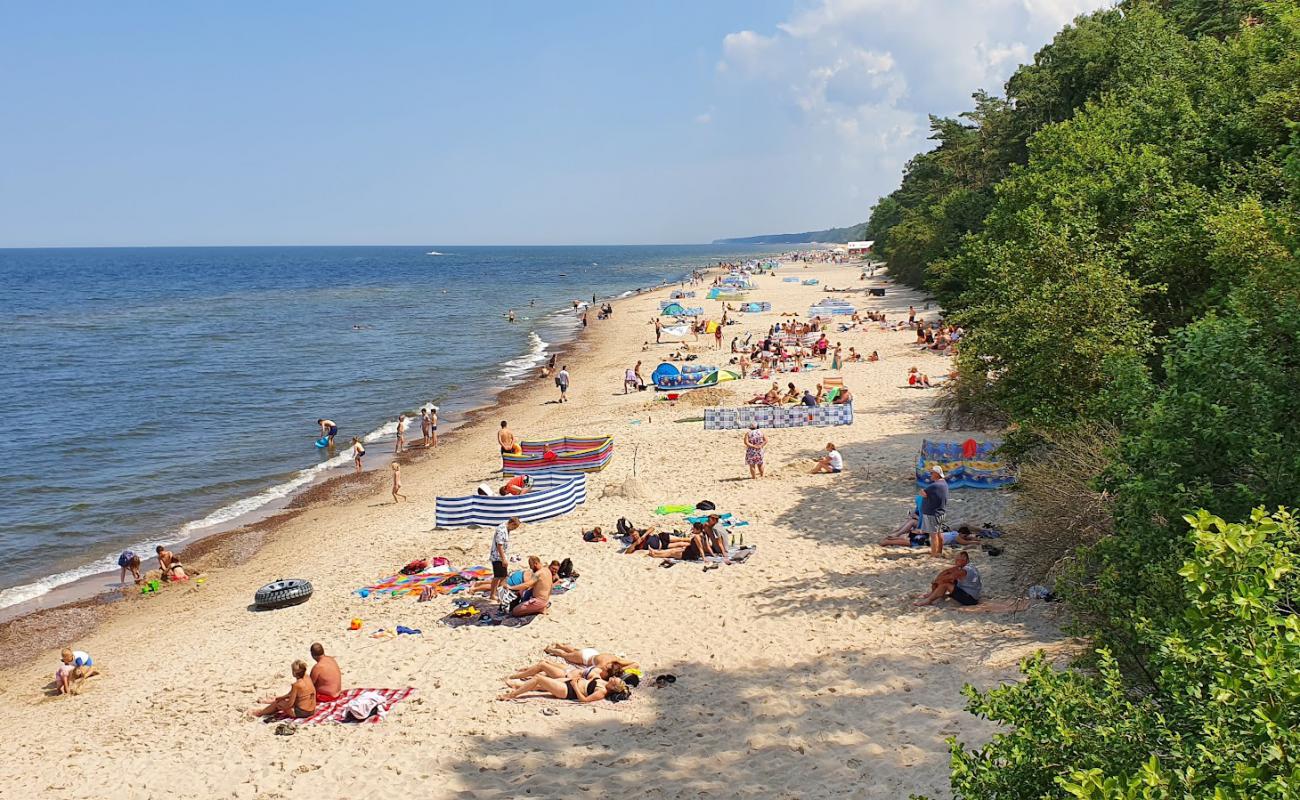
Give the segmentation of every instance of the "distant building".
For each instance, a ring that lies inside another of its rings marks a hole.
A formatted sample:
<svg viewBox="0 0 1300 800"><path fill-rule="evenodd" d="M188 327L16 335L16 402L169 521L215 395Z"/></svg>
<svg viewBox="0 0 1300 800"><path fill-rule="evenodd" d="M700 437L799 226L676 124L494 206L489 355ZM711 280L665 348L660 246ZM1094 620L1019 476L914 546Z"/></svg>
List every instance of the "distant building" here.
<svg viewBox="0 0 1300 800"><path fill-rule="evenodd" d="M873 239L872 241L856 241L847 243L847 251L850 256L866 256L871 254L871 249L874 243Z"/></svg>

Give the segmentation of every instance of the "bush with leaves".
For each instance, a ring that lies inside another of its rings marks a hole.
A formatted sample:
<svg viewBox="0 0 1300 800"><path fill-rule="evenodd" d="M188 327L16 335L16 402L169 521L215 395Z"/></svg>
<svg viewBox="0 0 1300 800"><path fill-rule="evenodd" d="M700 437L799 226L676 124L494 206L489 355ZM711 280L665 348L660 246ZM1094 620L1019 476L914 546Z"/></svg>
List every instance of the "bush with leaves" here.
<svg viewBox="0 0 1300 800"><path fill-rule="evenodd" d="M966 687L971 712L1009 727L979 749L952 743L952 787L957 798L1015 800L1074 798L1081 800L1194 800L1279 800L1300 796L1300 580L1300 529L1292 512L1280 509L1271 515L1261 508L1252 512L1248 523L1229 523L1204 511L1187 516L1192 554L1181 567L1183 613L1175 617L1144 621L1136 627L1151 656L1141 679L1122 670L1107 650L1100 650L1096 671L1057 670L1039 655L1021 665L1026 681L982 692Z"/></svg>

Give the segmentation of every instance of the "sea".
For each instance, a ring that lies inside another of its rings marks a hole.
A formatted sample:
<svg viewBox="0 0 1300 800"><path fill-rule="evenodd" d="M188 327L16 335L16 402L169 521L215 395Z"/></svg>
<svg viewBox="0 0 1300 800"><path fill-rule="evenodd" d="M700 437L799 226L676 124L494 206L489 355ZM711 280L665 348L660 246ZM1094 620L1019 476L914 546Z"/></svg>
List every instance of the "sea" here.
<svg viewBox="0 0 1300 800"><path fill-rule="evenodd" d="M676 246L488 247L265 247L0 250L0 427L5 443L0 472L0 609L34 600L64 585L106 572L103 587L117 581L117 555L128 548L148 559L156 545L185 541L249 520L299 490L348 467L347 443L353 435L377 446L393 438L397 413L437 404L443 425L491 401L495 394L535 372L553 348L575 337L580 322L572 303L614 298L679 280L711 262L761 256L770 246L684 245ZM314 446L321 416L340 424L336 456Z"/></svg>

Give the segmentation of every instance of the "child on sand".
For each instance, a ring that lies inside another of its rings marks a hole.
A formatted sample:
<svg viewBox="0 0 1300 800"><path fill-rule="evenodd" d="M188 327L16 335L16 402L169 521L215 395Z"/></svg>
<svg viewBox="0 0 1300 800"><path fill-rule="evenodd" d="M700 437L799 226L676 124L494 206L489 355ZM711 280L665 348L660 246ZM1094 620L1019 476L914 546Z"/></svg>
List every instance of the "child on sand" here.
<svg viewBox="0 0 1300 800"><path fill-rule="evenodd" d="M360 473L362 470L362 460L365 454L365 449L359 438L354 436L351 441L352 454L355 467L355 472Z"/></svg>
<svg viewBox="0 0 1300 800"><path fill-rule="evenodd" d="M83 651L75 651L64 648L61 653L61 664L54 675L59 694L78 694L84 681L99 674L89 654Z"/></svg>
<svg viewBox="0 0 1300 800"><path fill-rule="evenodd" d="M402 501L407 499L405 495L399 492L402 487L400 469L400 464L392 461L391 466L393 480L392 487L392 493L395 503L399 502L399 497Z"/></svg>

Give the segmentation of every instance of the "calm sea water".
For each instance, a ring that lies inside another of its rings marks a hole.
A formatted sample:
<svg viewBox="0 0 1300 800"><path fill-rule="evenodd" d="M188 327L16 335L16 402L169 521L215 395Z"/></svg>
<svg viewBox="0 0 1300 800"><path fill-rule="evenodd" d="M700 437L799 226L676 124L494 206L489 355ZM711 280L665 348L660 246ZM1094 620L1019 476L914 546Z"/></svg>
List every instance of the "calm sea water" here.
<svg viewBox="0 0 1300 800"><path fill-rule="evenodd" d="M757 254L758 248L702 246L624 247L449 247L207 248L0 250L0 422L9 450L0 463L0 608L37 597L54 587L115 566L117 553L128 546L147 557L155 544L176 541L256 510L340 466L314 447L317 417L329 416L341 424L340 445L356 434L375 442L391 435L396 414L433 401L448 421L537 366L550 346L572 337L577 325L570 301L610 296L676 279L709 261ZM513 306L520 321L510 326L502 317Z"/></svg>

